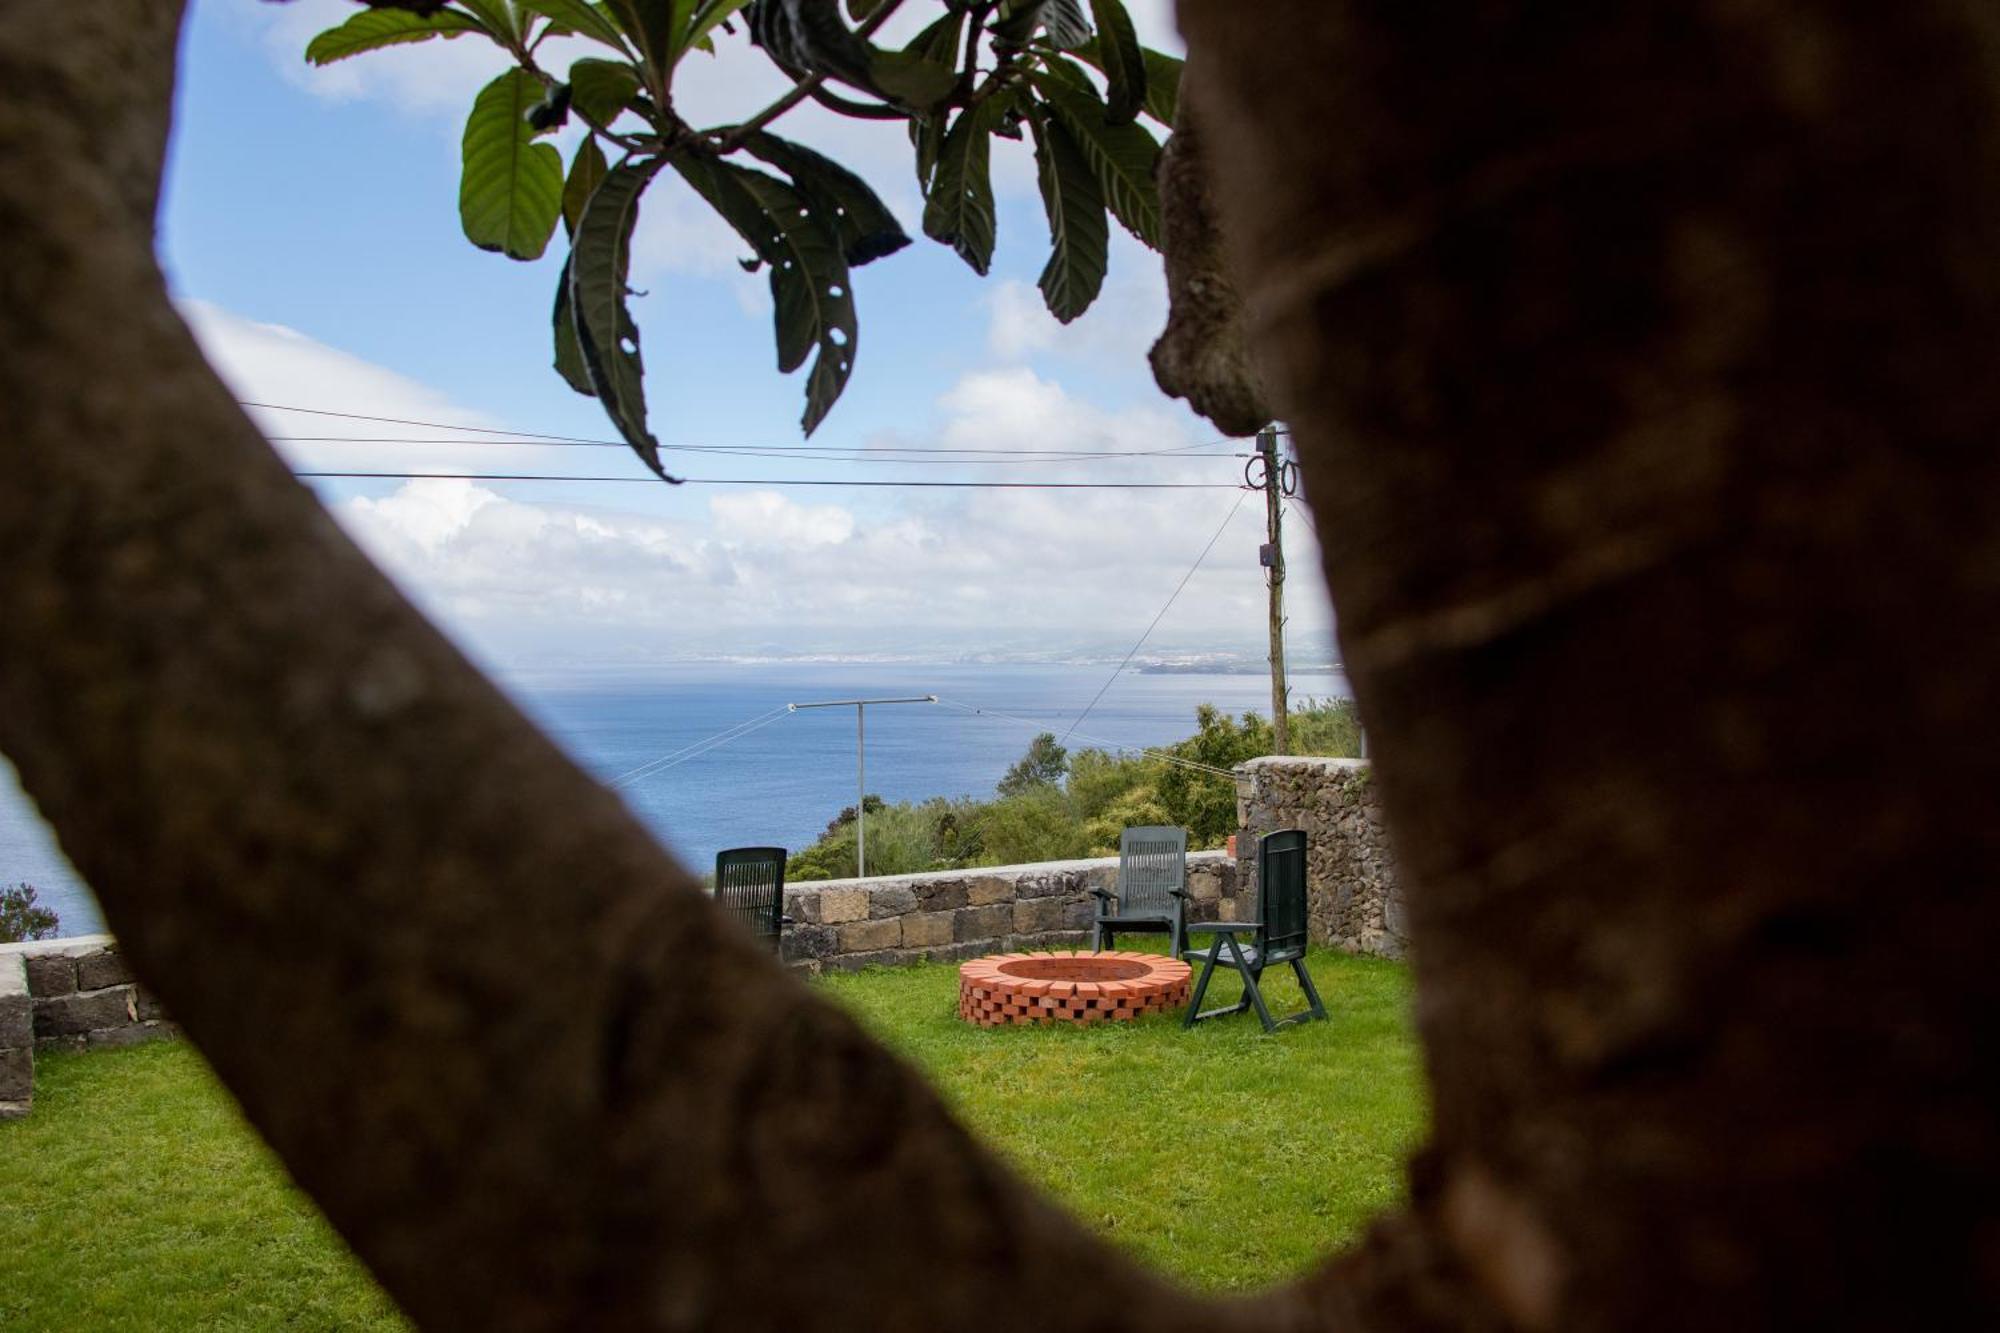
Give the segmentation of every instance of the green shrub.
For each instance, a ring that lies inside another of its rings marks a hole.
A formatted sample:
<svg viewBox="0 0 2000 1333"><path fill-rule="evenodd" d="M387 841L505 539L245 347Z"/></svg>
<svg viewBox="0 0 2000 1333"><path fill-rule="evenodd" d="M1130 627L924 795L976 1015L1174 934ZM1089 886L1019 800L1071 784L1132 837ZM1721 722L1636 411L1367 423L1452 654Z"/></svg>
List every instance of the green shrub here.
<svg viewBox="0 0 2000 1333"><path fill-rule="evenodd" d="M37 890L31 885L23 883L0 887L0 944L52 938L60 929L58 913L37 904Z"/></svg>

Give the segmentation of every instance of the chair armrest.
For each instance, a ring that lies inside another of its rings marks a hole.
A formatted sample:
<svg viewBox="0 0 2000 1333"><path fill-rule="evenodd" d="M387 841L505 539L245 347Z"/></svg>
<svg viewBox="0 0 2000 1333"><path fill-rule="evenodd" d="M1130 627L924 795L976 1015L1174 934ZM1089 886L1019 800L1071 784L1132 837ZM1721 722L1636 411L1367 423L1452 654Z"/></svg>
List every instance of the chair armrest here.
<svg viewBox="0 0 2000 1333"><path fill-rule="evenodd" d="M789 915L781 915L780 922L781 927L793 925L797 924L796 919Z"/></svg>
<svg viewBox="0 0 2000 1333"><path fill-rule="evenodd" d="M1166 891L1172 896L1184 900L1188 900L1192 897L1186 889L1179 888L1171 888Z"/></svg>
<svg viewBox="0 0 2000 1333"><path fill-rule="evenodd" d="M1094 887L1087 890L1091 895L1102 901L1108 902L1115 901L1115 895L1111 892L1101 888Z"/></svg>
<svg viewBox="0 0 2000 1333"><path fill-rule="evenodd" d="M1261 928L1262 922L1189 922L1185 927L1190 934L1201 932L1238 933L1253 932Z"/></svg>

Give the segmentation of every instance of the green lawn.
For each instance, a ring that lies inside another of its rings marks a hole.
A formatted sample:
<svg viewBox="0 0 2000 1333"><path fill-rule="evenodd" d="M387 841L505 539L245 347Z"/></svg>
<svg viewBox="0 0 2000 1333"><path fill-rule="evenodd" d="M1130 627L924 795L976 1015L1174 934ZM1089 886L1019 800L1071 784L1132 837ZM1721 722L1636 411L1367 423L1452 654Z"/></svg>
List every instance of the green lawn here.
<svg viewBox="0 0 2000 1333"><path fill-rule="evenodd" d="M954 1018L956 968L936 965L829 978L822 988L928 1073L967 1122L1092 1226L1183 1281L1205 1288L1259 1286L1302 1269L1327 1248L1354 1239L1367 1216L1401 1195L1400 1157L1422 1132L1425 1116L1416 1050L1409 1030L1407 973L1398 965L1325 953L1310 963L1333 1020L1264 1036L1248 1014L1182 1032L1174 1019L1083 1029L972 1030ZM161 1045L39 1060L34 1115L0 1127L0 1329L399 1329L402 1324L356 1263L257 1143L190 1047ZM1302 1006L1289 976L1265 986L1274 1008ZM1210 1003L1234 999L1234 987L1218 980Z"/></svg>

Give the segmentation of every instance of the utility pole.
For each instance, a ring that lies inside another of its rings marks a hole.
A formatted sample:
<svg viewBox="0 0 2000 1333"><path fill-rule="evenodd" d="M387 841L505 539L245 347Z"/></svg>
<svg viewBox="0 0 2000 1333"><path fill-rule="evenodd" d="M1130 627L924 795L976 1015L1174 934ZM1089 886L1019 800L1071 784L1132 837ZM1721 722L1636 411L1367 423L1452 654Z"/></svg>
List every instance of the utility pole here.
<svg viewBox="0 0 2000 1333"><path fill-rule="evenodd" d="M1266 499L1268 541L1260 550L1260 563L1266 568L1269 591L1269 625L1273 739L1275 753L1282 755L1289 753L1288 718L1288 696L1285 665L1283 592L1285 568L1282 546L1282 515L1284 500L1296 490L1296 468L1290 461L1280 462L1277 451L1278 430L1269 425L1258 433L1258 452L1246 467L1246 481L1261 467L1261 479L1249 480L1253 488L1262 490Z"/></svg>
<svg viewBox="0 0 2000 1333"><path fill-rule="evenodd" d="M857 842L857 879L865 876L865 708L870 705L937 703L939 697L932 694L918 697L838 700L788 704L788 709L794 712L807 709L853 706L856 710L857 728L857 793L856 816Z"/></svg>

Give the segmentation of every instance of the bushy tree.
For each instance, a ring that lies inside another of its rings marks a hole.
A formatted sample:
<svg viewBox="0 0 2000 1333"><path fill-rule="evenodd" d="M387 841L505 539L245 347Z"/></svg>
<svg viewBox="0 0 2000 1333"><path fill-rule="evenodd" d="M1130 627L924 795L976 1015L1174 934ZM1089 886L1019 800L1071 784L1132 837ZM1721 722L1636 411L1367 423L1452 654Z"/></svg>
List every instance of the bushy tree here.
<svg viewBox="0 0 2000 1333"><path fill-rule="evenodd" d="M1038 787L1052 787L1060 784L1068 767L1068 754L1052 732L1042 732L1034 738L1022 758L1009 768L995 788L1001 797L1013 796Z"/></svg>
<svg viewBox="0 0 2000 1333"><path fill-rule="evenodd" d="M60 928L59 916L55 911L38 905L36 887L25 883L0 887L0 944L52 938Z"/></svg>

